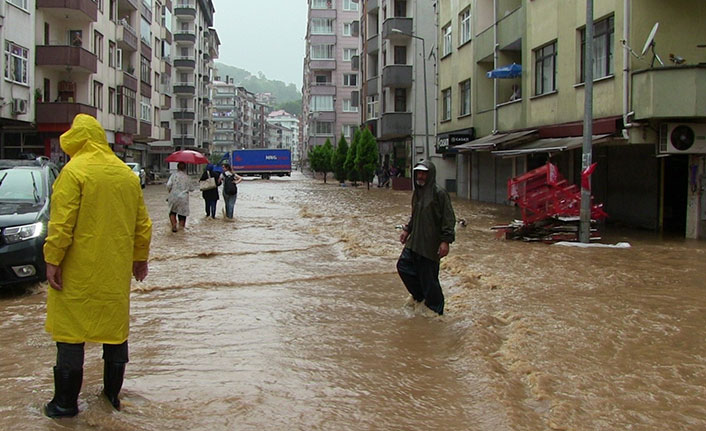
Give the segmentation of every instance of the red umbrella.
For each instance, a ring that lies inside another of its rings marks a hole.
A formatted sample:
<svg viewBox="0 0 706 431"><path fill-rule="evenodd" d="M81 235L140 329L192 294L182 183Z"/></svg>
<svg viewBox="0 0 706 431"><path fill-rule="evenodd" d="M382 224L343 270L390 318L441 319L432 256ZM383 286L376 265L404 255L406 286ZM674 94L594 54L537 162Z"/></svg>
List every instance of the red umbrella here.
<svg viewBox="0 0 706 431"><path fill-rule="evenodd" d="M201 153L197 151L189 150L181 150L173 153L166 157L165 162L180 162L196 164L208 164L209 162L207 158Z"/></svg>

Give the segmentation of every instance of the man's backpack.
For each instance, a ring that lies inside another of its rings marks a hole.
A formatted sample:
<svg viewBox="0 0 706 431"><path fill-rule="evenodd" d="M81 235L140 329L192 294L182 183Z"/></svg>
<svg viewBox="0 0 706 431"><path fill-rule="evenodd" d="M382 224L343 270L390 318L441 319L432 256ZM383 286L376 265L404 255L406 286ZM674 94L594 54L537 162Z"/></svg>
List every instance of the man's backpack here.
<svg viewBox="0 0 706 431"><path fill-rule="evenodd" d="M237 194L237 187L235 181L235 176L233 175L224 175L223 190L224 194L229 195L233 195Z"/></svg>

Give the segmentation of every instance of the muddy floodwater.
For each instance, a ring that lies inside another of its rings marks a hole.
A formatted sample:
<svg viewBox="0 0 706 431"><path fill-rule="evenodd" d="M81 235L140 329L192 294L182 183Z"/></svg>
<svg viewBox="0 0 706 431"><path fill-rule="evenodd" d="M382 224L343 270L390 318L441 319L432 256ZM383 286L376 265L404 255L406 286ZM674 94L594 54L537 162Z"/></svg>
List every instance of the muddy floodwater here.
<svg viewBox="0 0 706 431"><path fill-rule="evenodd" d="M637 232L606 230L603 243L630 242L631 249L585 249L498 240L490 227L516 218L513 208L453 200L457 217L466 220L442 265L442 284L447 298L446 315L435 319L403 307L407 294L394 269L400 250L396 225L406 222L410 207L410 193L375 188L342 187L296 174L291 178L241 182L233 222L223 220L221 199L216 220L206 219L200 192L193 193L186 233L172 234L167 220L164 185L148 185L144 194L154 226L149 275L145 282L132 284L130 359L121 396L123 411L115 413L99 395L102 388L101 346L88 345L79 416L73 419L53 420L43 417L40 407L52 397L55 348L44 328L46 284L0 292L0 430L477 430L481 431L602 430L704 430L706 426L706 243Z"/></svg>

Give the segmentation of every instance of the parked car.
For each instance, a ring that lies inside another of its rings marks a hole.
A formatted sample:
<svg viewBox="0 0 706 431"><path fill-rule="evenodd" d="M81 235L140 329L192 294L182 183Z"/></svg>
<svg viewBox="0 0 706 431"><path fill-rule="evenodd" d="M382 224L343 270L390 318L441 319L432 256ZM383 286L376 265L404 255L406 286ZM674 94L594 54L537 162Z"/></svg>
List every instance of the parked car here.
<svg viewBox="0 0 706 431"><path fill-rule="evenodd" d="M47 233L47 226L50 214L50 201L53 184L59 172L58 168L45 157L41 157L34 160L0 160L0 286L4 286L26 282L39 281L46 279L43 247Z"/></svg>
<svg viewBox="0 0 706 431"><path fill-rule="evenodd" d="M138 177L140 179L140 183L142 188L145 188L147 180L147 176L145 171L142 167L140 163L128 162L126 162L126 163Z"/></svg>

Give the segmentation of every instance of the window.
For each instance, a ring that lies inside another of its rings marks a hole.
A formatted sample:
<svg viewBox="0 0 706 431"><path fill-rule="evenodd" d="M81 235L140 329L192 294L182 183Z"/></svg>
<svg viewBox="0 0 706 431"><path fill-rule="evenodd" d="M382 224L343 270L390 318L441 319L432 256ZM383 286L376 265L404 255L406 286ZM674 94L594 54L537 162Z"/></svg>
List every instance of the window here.
<svg viewBox="0 0 706 431"><path fill-rule="evenodd" d="M443 37L442 46L442 57L449 55L452 51L452 29L451 22L442 28Z"/></svg>
<svg viewBox="0 0 706 431"><path fill-rule="evenodd" d="M370 119L379 118L379 108L378 95L377 95L367 97L367 118Z"/></svg>
<svg viewBox="0 0 706 431"><path fill-rule="evenodd" d="M451 88L446 88L448 89L442 90L442 104L441 121L447 121L451 119Z"/></svg>
<svg viewBox="0 0 706 431"><path fill-rule="evenodd" d="M116 45L113 41L109 41L109 52L108 63L109 67L115 68L116 66Z"/></svg>
<svg viewBox="0 0 706 431"><path fill-rule="evenodd" d="M407 15L407 1L405 0L395 0L394 7L394 16L397 17L406 17Z"/></svg>
<svg viewBox="0 0 706 431"><path fill-rule="evenodd" d="M394 112L406 112L407 110L406 104L407 98L407 93L406 89L402 88L396 88L394 91Z"/></svg>
<svg viewBox="0 0 706 431"><path fill-rule="evenodd" d="M329 112L334 110L334 105L333 96L312 96L310 109L314 112L320 112L322 111Z"/></svg>
<svg viewBox="0 0 706 431"><path fill-rule="evenodd" d="M471 83L470 79L464 81L459 84L460 104L459 116L463 116L471 114Z"/></svg>
<svg viewBox="0 0 706 431"><path fill-rule="evenodd" d="M353 0L343 0L343 10L346 11L358 11L358 3Z"/></svg>
<svg viewBox="0 0 706 431"><path fill-rule="evenodd" d="M113 88L109 88L108 107L108 111L111 115L116 113L116 90Z"/></svg>
<svg viewBox="0 0 706 431"><path fill-rule="evenodd" d="M556 42L551 43L534 51L535 61L535 94L538 95L545 94L556 90L556 76L557 72L556 67Z"/></svg>
<svg viewBox="0 0 706 431"><path fill-rule="evenodd" d="M317 121L315 124L315 134L318 135L333 135L333 123L331 122L323 122Z"/></svg>
<svg viewBox="0 0 706 431"><path fill-rule="evenodd" d="M346 86L356 87L357 85L357 74L343 74L343 85Z"/></svg>
<svg viewBox="0 0 706 431"><path fill-rule="evenodd" d="M151 41L152 37L151 28L149 21L143 17L141 17L141 22L140 35L142 42L149 46L151 45Z"/></svg>
<svg viewBox="0 0 706 431"><path fill-rule="evenodd" d="M141 96L140 107L141 107L140 114L140 120L146 122L151 122L151 101L149 97L145 96Z"/></svg>
<svg viewBox="0 0 706 431"><path fill-rule="evenodd" d="M351 61L352 57L357 55L357 48L344 48L343 51L343 61Z"/></svg>
<svg viewBox="0 0 706 431"><path fill-rule="evenodd" d="M103 110L103 95L102 91L103 87L102 83L97 81L93 81L93 106L99 110Z"/></svg>
<svg viewBox="0 0 706 431"><path fill-rule="evenodd" d="M94 53L97 57L99 61L103 62L103 35L97 31L94 31L94 39L93 43Z"/></svg>
<svg viewBox="0 0 706 431"><path fill-rule="evenodd" d="M343 125L342 126L342 134L347 138L352 138L357 126L352 124L345 124Z"/></svg>
<svg viewBox="0 0 706 431"><path fill-rule="evenodd" d="M343 102L343 112L358 112L358 108L357 106L353 106L353 104L351 99L344 99Z"/></svg>
<svg viewBox="0 0 706 431"><path fill-rule="evenodd" d="M312 0L312 3L311 8L314 9L332 9L334 6L333 0Z"/></svg>
<svg viewBox="0 0 706 431"><path fill-rule="evenodd" d="M118 113L132 118L136 118L136 93L135 91L125 87L119 87L119 92L122 94L118 96L119 105L118 106Z"/></svg>
<svg viewBox="0 0 706 431"><path fill-rule="evenodd" d="M28 10L27 1L28 0L9 0L8 3L10 3L16 6L25 10Z"/></svg>
<svg viewBox="0 0 706 431"><path fill-rule="evenodd" d="M326 44L324 45L311 45L311 59L316 60L321 60L334 59L334 44Z"/></svg>
<svg viewBox="0 0 706 431"><path fill-rule="evenodd" d="M459 14L459 45L462 45L467 42L471 40L471 23L470 8L468 8Z"/></svg>
<svg viewBox="0 0 706 431"><path fill-rule="evenodd" d="M114 21L117 14L117 1L115 0L109 0L109 20Z"/></svg>
<svg viewBox="0 0 706 431"><path fill-rule="evenodd" d="M353 23L344 23L343 28L343 36L352 36L353 34Z"/></svg>
<svg viewBox="0 0 706 431"><path fill-rule="evenodd" d="M407 63L407 50L406 46L395 46L394 49L394 60L393 64L398 65L406 65Z"/></svg>
<svg viewBox="0 0 706 431"><path fill-rule="evenodd" d="M593 78L596 79L608 76L613 74L613 56L614 34L614 16L609 17L594 23L593 60ZM581 83L585 81L584 65L585 61L585 28L581 30L581 54L580 77Z"/></svg>
<svg viewBox="0 0 706 431"><path fill-rule="evenodd" d="M151 70L150 61L145 57L141 56L141 69L140 80L145 83L149 85L151 85Z"/></svg>
<svg viewBox="0 0 706 431"><path fill-rule="evenodd" d="M311 34L334 34L334 19L330 18L312 18L312 23Z"/></svg>
<svg viewBox="0 0 706 431"><path fill-rule="evenodd" d="M8 41L5 41L5 51L4 74L5 79L20 84L28 84L28 62L29 50L25 48Z"/></svg>

